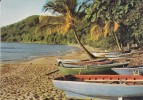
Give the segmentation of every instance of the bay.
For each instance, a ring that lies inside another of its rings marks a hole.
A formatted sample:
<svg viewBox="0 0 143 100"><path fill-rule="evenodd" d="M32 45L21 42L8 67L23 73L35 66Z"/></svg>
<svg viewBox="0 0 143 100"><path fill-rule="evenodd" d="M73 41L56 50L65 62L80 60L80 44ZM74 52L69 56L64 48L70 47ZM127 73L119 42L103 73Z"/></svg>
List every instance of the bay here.
<svg viewBox="0 0 143 100"><path fill-rule="evenodd" d="M43 44L27 43L9 43L1 42L0 46L1 48L1 62L5 62L18 61L28 60L31 59L44 56L55 56L70 52L73 52L79 49L72 46L64 45L55 45Z"/></svg>

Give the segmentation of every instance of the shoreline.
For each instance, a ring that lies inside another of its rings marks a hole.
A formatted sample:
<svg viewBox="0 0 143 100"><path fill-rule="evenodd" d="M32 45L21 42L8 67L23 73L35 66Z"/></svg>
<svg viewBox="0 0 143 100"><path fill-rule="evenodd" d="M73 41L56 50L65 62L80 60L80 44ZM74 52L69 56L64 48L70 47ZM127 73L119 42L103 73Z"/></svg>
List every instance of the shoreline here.
<svg viewBox="0 0 143 100"><path fill-rule="evenodd" d="M11 60L1 61L0 65L1 64L3 65L6 64L14 64L26 62L30 61L41 58L52 57L63 56L67 54L67 53L71 53L70 52L64 53L63 53L55 55L51 55L37 56L24 59L15 60ZM79 51L74 51L77 52Z"/></svg>
<svg viewBox="0 0 143 100"><path fill-rule="evenodd" d="M42 57L26 61L17 63L9 64L5 64L1 65L0 70L1 75L0 77L1 81L0 88L0 98L3 100L18 100L16 99L25 100L31 100L29 99L36 100L59 100L68 100L68 99L63 92L63 91L56 89L53 85L53 84L52 80L57 77L60 76L64 75L58 71L58 72L48 75L47 74L52 71L59 68L58 67L57 64L56 59L60 58L61 59L85 59L89 57L81 50L78 51L64 54L63 55L55 56Z"/></svg>
<svg viewBox="0 0 143 100"><path fill-rule="evenodd" d="M2 60L1 58L0 65L7 64L12 64L24 62L36 59L45 57L56 56L66 55L67 53L74 52L79 52L80 50L79 45L63 45L65 46L69 46L73 48L70 50L62 51L58 51L54 53L42 55L34 56L29 56L28 58L28 56L24 58L16 59L12 60L14 59L10 59ZM38 43L30 43L33 44L38 44ZM23 43L26 44L30 44L28 43ZM40 44L42 43L39 43L39 45ZM59 44L54 44L57 45ZM50 45L49 43L48 45ZM52 43L51 45L53 45Z"/></svg>
<svg viewBox="0 0 143 100"><path fill-rule="evenodd" d="M81 59L81 60L85 59L89 59L86 53L81 49L79 51L75 52L67 53L63 55L55 56L42 57L38 58L23 62L10 64L5 64L0 67L0 71L1 75L0 77L1 81L0 88L0 98L3 100L46 100L70 100L65 96L64 92L54 87L52 80L57 77L59 76L63 76L63 74L58 71L58 72L47 75L50 72L54 70L58 69L56 59L60 58L61 59ZM129 58L124 60L129 60L131 61L131 65L136 65L141 63L143 64L140 59L142 59L143 58L143 54L136 54ZM95 50L95 49L91 47L91 49L89 48L87 48L91 51Z"/></svg>

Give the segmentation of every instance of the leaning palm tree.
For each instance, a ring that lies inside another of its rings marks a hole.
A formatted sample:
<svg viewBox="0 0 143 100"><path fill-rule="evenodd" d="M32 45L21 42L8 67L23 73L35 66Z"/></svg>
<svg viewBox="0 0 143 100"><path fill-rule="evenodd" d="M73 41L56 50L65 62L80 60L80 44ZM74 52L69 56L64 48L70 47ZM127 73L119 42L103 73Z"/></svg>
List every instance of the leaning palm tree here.
<svg viewBox="0 0 143 100"><path fill-rule="evenodd" d="M81 42L79 38L78 33L76 26L77 24L81 23L81 19L85 13L84 14L84 9L88 6L86 5L89 0L85 1L80 4L78 4L78 0L52 0L54 1L49 1L44 5L44 9L45 13L47 11L51 11L55 14L57 15L55 16L40 16L39 19L40 23L41 23L39 27L38 27L36 31L39 32L37 31L47 30L48 35L49 34L57 32L57 33L65 35L69 30L72 30L74 35L75 35L75 37L77 41L80 45L86 52L89 56L90 58L95 59L96 57L89 52L84 46Z"/></svg>

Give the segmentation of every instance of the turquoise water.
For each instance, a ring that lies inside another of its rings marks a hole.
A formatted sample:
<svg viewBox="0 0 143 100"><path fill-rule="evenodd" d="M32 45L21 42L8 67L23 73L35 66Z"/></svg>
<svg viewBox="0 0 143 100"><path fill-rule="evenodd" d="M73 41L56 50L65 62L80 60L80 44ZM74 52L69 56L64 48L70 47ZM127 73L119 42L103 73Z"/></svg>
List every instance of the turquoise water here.
<svg viewBox="0 0 143 100"><path fill-rule="evenodd" d="M24 60L28 60L30 59L39 57L44 56L54 56L59 55L70 52L73 52L77 50L78 49L72 46L60 45L56 45L40 44L32 44L16 43L1 43L1 62L16 61Z"/></svg>

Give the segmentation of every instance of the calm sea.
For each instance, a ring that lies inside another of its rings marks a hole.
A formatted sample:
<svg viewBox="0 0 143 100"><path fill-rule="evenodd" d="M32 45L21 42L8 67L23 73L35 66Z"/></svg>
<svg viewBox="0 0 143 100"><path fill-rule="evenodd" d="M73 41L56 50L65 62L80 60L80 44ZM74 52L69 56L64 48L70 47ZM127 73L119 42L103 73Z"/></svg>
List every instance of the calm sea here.
<svg viewBox="0 0 143 100"><path fill-rule="evenodd" d="M17 43L1 43L0 48L1 46L1 62L19 61L27 60L32 59L37 57L48 56L54 56L59 55L70 52L73 52L79 49L72 46L60 45L56 45L40 44L33 44Z"/></svg>

